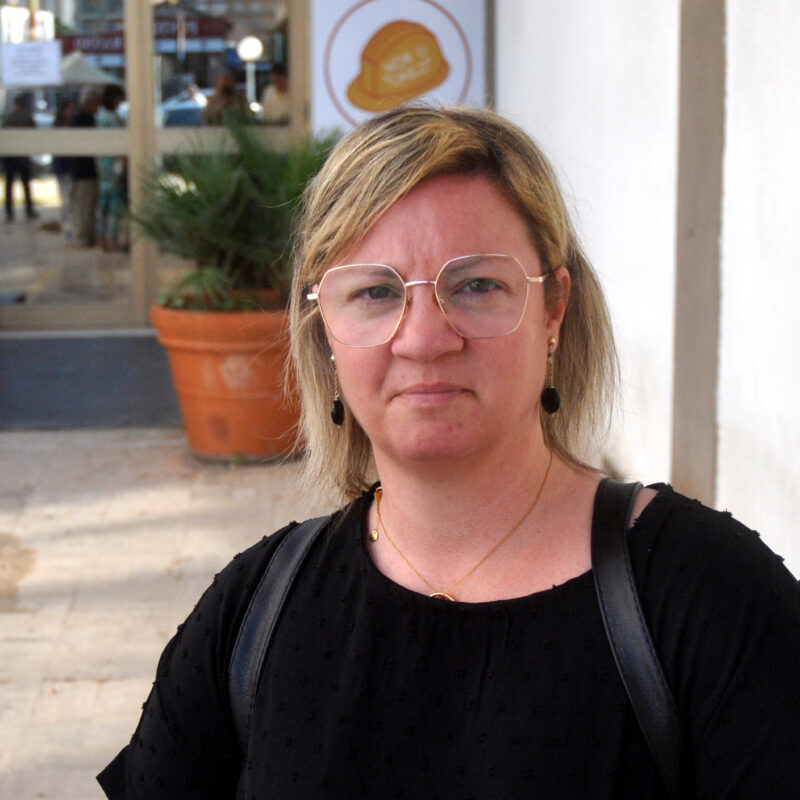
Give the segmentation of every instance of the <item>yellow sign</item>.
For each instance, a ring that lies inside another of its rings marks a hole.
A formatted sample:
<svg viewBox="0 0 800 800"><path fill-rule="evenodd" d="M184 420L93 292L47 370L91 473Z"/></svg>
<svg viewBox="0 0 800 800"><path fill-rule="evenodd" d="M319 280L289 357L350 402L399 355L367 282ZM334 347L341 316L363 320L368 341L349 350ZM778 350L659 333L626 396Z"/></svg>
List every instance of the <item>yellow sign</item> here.
<svg viewBox="0 0 800 800"><path fill-rule="evenodd" d="M420 100L435 103L481 105L485 103L485 0L311 0L312 44L312 128L318 130L357 124L372 114L390 109L409 101Z"/></svg>
<svg viewBox="0 0 800 800"><path fill-rule="evenodd" d="M395 20L382 27L372 35L361 53L361 71L348 87L347 98L355 106L366 111L379 111L388 109L426 93L443 82L448 76L450 69L442 54L442 49L435 35L421 24L405 20Z"/></svg>

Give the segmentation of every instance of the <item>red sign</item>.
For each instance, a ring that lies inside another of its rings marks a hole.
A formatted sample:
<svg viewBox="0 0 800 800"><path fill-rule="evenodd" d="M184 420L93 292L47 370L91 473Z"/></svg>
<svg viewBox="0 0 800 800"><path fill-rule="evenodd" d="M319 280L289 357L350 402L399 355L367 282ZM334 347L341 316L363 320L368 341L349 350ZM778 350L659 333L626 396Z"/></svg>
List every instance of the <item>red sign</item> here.
<svg viewBox="0 0 800 800"><path fill-rule="evenodd" d="M95 54L114 53L124 53L124 31L109 31L100 33L74 34L61 36L62 52L66 54L75 50L79 50L85 53Z"/></svg>
<svg viewBox="0 0 800 800"><path fill-rule="evenodd" d="M62 52L66 54L74 50L92 54L119 53L124 52L124 31L118 30L94 33L72 34L61 36ZM187 39L221 38L225 37L230 26L225 18L198 18L186 17L184 27L181 33ZM176 39L178 35L178 20L174 18L162 18L156 17L154 21L154 38L159 39Z"/></svg>
<svg viewBox="0 0 800 800"><path fill-rule="evenodd" d="M220 38L226 36L230 26L227 20L223 18L201 18L186 16L184 25L186 38ZM160 18L156 17L154 21L154 38L175 38L178 31L178 18Z"/></svg>

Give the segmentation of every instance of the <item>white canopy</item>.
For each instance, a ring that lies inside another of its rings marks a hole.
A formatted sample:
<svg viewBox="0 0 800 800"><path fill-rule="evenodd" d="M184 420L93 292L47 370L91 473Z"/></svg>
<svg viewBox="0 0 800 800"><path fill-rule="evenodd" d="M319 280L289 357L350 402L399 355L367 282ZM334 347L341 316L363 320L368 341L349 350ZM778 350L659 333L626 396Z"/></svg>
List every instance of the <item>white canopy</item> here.
<svg viewBox="0 0 800 800"><path fill-rule="evenodd" d="M67 85L99 85L112 83L121 84L120 79L102 70L89 61L80 50L75 50L64 57L61 62L61 71L63 83Z"/></svg>

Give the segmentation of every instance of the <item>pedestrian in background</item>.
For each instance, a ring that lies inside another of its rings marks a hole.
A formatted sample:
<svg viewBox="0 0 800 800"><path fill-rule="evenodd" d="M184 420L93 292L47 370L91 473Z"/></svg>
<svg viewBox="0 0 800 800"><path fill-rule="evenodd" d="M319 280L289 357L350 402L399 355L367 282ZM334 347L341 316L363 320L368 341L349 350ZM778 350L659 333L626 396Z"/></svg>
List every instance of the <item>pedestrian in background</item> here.
<svg viewBox="0 0 800 800"><path fill-rule="evenodd" d="M78 156L70 159L72 186L72 202L75 232L75 244L85 247L93 247L96 241L96 223L95 218L98 199L98 177L94 156ZM99 96L96 90L87 87L81 92L78 109L70 123L70 127L95 127L95 118L99 104Z"/></svg>
<svg viewBox="0 0 800 800"><path fill-rule="evenodd" d="M221 73L216 77L214 94L210 97L207 104L203 110L203 118L208 125L222 125L232 121L248 119L250 113L246 100L236 87L232 76L228 73Z"/></svg>
<svg viewBox="0 0 800 800"><path fill-rule="evenodd" d="M72 189L71 160L68 156L56 155L53 159L52 168L58 183L61 203L60 214L60 221L62 233L68 241L72 239L73 234L72 221ZM73 99L64 99L59 102L53 124L53 128L63 128L69 126L77 108Z"/></svg>
<svg viewBox="0 0 800 800"><path fill-rule="evenodd" d="M6 221L10 222L14 220L13 193L13 185L15 178L19 177L23 187L26 209L26 215L28 219L34 219L38 217L33 204L30 183L32 175L32 163L29 156L5 156L3 160L5 179L5 205ZM3 128L35 128L36 124L30 111L30 94L24 93L16 96L13 103L13 109L1 124Z"/></svg>
<svg viewBox="0 0 800 800"><path fill-rule="evenodd" d="M271 70L271 81L265 89L262 95L262 107L261 116L264 121L271 124L280 124L289 122L289 88L287 68L283 65L277 64Z"/></svg>
<svg viewBox="0 0 800 800"><path fill-rule="evenodd" d="M126 159L121 156L99 156L96 162L99 180L99 206L98 233L100 244L104 250L119 250L124 248L123 218L127 200L127 170ZM117 110L125 98L125 90L117 84L107 84L103 90L101 106L96 115L96 126L102 128L115 128L124 127L125 122Z"/></svg>

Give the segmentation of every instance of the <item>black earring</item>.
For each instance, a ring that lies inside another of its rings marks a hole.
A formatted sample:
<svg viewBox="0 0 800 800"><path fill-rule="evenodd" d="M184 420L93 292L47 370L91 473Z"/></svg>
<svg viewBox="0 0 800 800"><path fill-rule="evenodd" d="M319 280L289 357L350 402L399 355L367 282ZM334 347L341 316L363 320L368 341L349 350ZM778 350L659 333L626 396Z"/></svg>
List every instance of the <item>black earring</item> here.
<svg viewBox="0 0 800 800"><path fill-rule="evenodd" d="M553 372L553 353L556 343L555 337L551 337L548 342L547 365L547 384L541 395L541 405L545 412L552 415L559 411L561 405L561 399L559 391L554 387Z"/></svg>
<svg viewBox="0 0 800 800"><path fill-rule="evenodd" d="M330 408L330 414L332 421L337 427L342 427L344 420L344 406L339 396L338 379L335 362L335 356L331 354L331 360L333 364L334 372L334 396Z"/></svg>

